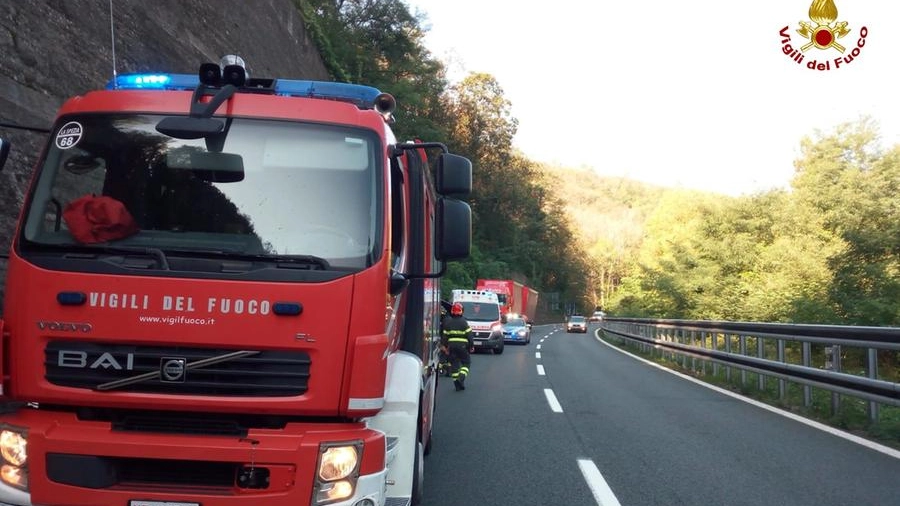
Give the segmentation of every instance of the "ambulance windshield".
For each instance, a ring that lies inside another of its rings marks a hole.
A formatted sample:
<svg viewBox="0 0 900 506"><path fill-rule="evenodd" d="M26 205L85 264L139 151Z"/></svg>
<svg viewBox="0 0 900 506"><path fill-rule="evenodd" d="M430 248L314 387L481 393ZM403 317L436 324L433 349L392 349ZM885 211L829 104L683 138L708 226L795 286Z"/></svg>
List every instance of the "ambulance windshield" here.
<svg viewBox="0 0 900 506"><path fill-rule="evenodd" d="M470 321L495 321L500 319L500 312L498 304L491 302L479 302L461 301L464 311L463 316Z"/></svg>

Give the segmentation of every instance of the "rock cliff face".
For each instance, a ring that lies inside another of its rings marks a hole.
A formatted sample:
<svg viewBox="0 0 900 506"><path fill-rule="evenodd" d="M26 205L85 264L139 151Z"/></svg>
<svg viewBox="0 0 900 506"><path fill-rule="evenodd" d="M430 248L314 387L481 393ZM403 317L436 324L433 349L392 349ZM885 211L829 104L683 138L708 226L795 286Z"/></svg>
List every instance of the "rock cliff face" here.
<svg viewBox="0 0 900 506"><path fill-rule="evenodd" d="M11 156L0 175L0 251L7 253L14 230L14 226L34 164L45 139L44 134L12 129L5 125L14 124L45 128L51 126L56 110L66 98L102 87L113 75L113 56L109 0L9 0L0 8L0 136L12 142ZM111 0L115 45L115 68L118 73L151 71L194 73L201 62L218 62L222 54L242 55L254 76L330 80L315 46L308 36L293 0ZM0 258L0 314L2 309L6 262Z"/></svg>

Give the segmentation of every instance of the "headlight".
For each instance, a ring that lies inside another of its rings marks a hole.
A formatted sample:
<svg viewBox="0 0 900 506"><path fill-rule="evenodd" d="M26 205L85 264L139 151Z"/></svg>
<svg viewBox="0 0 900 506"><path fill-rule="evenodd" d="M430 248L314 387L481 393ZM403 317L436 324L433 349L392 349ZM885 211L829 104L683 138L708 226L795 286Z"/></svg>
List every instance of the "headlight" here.
<svg viewBox="0 0 900 506"><path fill-rule="evenodd" d="M322 505L345 499L352 496L354 492L359 473L360 456L362 451L362 442L357 443L320 446L319 465L318 465L314 505Z"/></svg>
<svg viewBox="0 0 900 506"><path fill-rule="evenodd" d="M524 337L526 335L526 331L524 330L520 330L516 333L520 336Z"/></svg>
<svg viewBox="0 0 900 506"><path fill-rule="evenodd" d="M321 480L326 481L332 481L344 479L348 476L356 469L358 462L358 452L355 446L337 446L327 448L321 455L318 475Z"/></svg>
<svg viewBox="0 0 900 506"><path fill-rule="evenodd" d="M502 333L503 329L502 325L500 324L496 324L491 327L491 331L494 332L498 332Z"/></svg>
<svg viewBox="0 0 900 506"><path fill-rule="evenodd" d="M21 467L13 466L9 464L0 465L0 479L7 484L24 491L28 491L28 474L26 469Z"/></svg>
<svg viewBox="0 0 900 506"><path fill-rule="evenodd" d="M0 454L5 461L10 464L17 467L24 466L27 461L27 440L24 434L10 430L6 429L0 431Z"/></svg>

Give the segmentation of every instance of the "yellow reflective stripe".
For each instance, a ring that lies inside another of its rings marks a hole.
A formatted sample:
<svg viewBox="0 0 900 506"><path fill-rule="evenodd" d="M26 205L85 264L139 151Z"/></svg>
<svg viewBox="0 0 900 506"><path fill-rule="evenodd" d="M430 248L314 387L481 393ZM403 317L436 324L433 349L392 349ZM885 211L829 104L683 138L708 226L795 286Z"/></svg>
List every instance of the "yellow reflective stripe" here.
<svg viewBox="0 0 900 506"><path fill-rule="evenodd" d="M459 342L468 343L468 339L464 338L450 338L449 337L448 342Z"/></svg>
<svg viewBox="0 0 900 506"><path fill-rule="evenodd" d="M464 330L445 330L444 329L443 334L448 335L463 335L469 332L470 331L468 328Z"/></svg>

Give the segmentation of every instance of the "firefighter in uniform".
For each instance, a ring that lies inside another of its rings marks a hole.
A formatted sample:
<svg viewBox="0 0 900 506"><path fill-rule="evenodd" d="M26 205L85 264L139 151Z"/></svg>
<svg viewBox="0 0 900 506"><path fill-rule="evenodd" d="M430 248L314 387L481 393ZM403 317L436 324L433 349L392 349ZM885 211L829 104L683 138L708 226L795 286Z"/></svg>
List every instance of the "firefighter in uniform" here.
<svg viewBox="0 0 900 506"><path fill-rule="evenodd" d="M449 353L451 365L451 376L454 380L454 386L457 391L465 390L465 381L469 372L470 358L470 351L474 346L471 329L467 321L463 316L463 305L457 302L452 304L449 317L443 323L441 344Z"/></svg>

